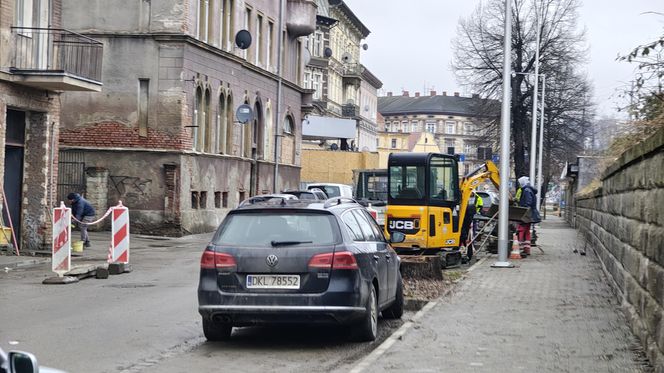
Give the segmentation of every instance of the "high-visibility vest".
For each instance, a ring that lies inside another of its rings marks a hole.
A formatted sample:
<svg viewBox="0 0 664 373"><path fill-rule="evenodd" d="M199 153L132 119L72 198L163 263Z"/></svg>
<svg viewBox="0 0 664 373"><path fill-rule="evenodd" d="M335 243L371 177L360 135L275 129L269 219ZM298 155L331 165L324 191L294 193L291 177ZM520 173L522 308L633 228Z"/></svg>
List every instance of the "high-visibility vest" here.
<svg viewBox="0 0 664 373"><path fill-rule="evenodd" d="M480 213L481 210L483 206L483 200L480 195L476 195L476 201L475 205L476 209L476 213Z"/></svg>
<svg viewBox="0 0 664 373"><path fill-rule="evenodd" d="M516 202L519 202L522 194L522 189L523 188L519 187L516 192L515 199Z"/></svg>

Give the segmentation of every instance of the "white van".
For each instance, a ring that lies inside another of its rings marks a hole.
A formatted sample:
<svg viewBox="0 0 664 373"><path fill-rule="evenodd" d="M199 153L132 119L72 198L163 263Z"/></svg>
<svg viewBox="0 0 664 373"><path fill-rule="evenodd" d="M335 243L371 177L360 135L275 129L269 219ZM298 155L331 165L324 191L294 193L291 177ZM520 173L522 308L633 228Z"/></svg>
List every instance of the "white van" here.
<svg viewBox="0 0 664 373"><path fill-rule="evenodd" d="M307 189L318 188L325 192L328 198L338 197L340 196L342 197L353 198L352 187L348 185L343 184L331 183L312 183L307 185Z"/></svg>

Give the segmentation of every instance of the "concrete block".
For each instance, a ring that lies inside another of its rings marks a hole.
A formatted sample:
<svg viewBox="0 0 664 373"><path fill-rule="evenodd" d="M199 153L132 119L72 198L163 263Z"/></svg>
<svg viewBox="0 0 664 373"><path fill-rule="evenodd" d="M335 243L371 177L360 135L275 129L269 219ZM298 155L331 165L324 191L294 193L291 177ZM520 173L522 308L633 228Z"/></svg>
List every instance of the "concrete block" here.
<svg viewBox="0 0 664 373"><path fill-rule="evenodd" d="M103 266L99 266L101 267L97 267L96 274L96 278L99 279L106 279L108 278L110 273L108 268Z"/></svg>
<svg viewBox="0 0 664 373"><path fill-rule="evenodd" d="M122 263L110 263L108 266L108 270L110 275L116 275L124 273L128 273L132 271L132 267L128 264Z"/></svg>

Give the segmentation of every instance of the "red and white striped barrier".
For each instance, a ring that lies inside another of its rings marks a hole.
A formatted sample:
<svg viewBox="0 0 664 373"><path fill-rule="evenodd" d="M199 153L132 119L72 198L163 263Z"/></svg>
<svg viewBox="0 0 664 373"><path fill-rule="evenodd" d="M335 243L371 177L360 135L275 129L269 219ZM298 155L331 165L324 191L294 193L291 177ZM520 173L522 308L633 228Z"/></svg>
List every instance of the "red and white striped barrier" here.
<svg viewBox="0 0 664 373"><path fill-rule="evenodd" d="M108 261L110 263L129 263L129 212L127 207L123 206L120 200L118 206L112 208L112 239Z"/></svg>
<svg viewBox="0 0 664 373"><path fill-rule="evenodd" d="M66 207L62 200L59 208L54 208L53 213L52 246L52 270L60 276L70 271L71 263L71 208Z"/></svg>

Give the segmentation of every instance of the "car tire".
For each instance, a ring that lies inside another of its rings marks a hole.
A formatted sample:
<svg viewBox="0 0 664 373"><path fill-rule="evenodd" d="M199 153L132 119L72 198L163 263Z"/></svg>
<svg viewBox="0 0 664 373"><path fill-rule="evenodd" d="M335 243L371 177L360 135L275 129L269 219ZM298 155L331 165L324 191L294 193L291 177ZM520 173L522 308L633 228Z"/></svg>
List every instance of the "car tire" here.
<svg viewBox="0 0 664 373"><path fill-rule="evenodd" d="M397 286L395 299L391 306L383 311L382 312L382 317L389 319L399 319L402 317L404 309L403 283L402 277L400 273L398 272Z"/></svg>
<svg viewBox="0 0 664 373"><path fill-rule="evenodd" d="M353 340L360 342L369 342L374 341L377 337L377 331L378 327L377 322L379 312L378 308L377 293L375 287L371 284L366 306L367 311L363 317L361 322L354 326Z"/></svg>
<svg viewBox="0 0 664 373"><path fill-rule="evenodd" d="M205 336L208 341L224 341L230 339L231 334L232 330L232 325L226 323L222 323L216 322L211 319L202 318L203 326L203 331Z"/></svg>

